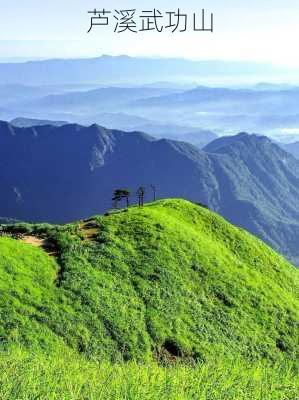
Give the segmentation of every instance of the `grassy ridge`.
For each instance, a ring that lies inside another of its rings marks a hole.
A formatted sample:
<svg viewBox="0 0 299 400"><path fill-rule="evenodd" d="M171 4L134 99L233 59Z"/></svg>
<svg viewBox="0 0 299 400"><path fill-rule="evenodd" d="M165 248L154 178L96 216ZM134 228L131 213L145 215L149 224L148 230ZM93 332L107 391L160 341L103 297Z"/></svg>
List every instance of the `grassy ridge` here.
<svg viewBox="0 0 299 400"><path fill-rule="evenodd" d="M286 362L269 366L262 362L251 364L238 359L229 361L219 358L210 363L199 364L194 367L181 364L170 367L163 367L153 363L141 365L134 362L113 364L103 361L99 362L89 361L69 351L65 353L47 355L40 353L30 353L16 347L0 354L0 396L1 400L31 400L35 399L58 400L125 400L148 400L194 400L298 400L299 377L298 366L291 362Z"/></svg>
<svg viewBox="0 0 299 400"><path fill-rule="evenodd" d="M44 237L56 244L57 261L42 250L6 237L0 240L0 271L4 278L0 284L0 336L4 343L18 342L30 348L51 352L59 346L73 349L88 356L116 360L163 360L182 359L186 361L206 361L218 354L235 357L276 360L297 359L299 350L298 326L299 318L298 304L299 275L296 269L260 241L206 209L182 200L163 200L141 208L133 207L126 211L105 217L96 217L88 221L64 226L18 225L12 229Z"/></svg>

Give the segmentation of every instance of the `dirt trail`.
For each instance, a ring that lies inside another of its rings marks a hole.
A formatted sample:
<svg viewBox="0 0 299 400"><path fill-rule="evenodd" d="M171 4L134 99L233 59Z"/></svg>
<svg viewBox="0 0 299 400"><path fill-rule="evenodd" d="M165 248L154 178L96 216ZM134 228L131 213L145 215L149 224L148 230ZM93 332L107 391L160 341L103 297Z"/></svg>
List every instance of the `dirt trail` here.
<svg viewBox="0 0 299 400"><path fill-rule="evenodd" d="M95 239L99 233L99 227L97 223L93 221L83 221L80 225L80 229L84 234L85 240L91 241Z"/></svg>
<svg viewBox="0 0 299 400"><path fill-rule="evenodd" d="M24 237L20 240L25 243L30 244L37 247L43 247L45 242L45 240L43 239L41 239L35 236L31 236L27 235L29 236L22 236Z"/></svg>
<svg viewBox="0 0 299 400"><path fill-rule="evenodd" d="M56 257L58 256L58 250L55 245L51 242L45 239L42 239L36 236L30 235L25 235L18 239L24 243L32 245L36 247L42 248L44 250L51 256Z"/></svg>

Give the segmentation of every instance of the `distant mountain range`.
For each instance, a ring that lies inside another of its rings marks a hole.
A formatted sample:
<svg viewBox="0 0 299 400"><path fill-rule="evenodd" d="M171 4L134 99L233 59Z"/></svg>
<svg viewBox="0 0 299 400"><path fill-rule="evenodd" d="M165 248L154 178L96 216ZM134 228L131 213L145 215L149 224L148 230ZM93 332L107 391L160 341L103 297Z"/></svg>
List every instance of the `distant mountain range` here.
<svg viewBox="0 0 299 400"><path fill-rule="evenodd" d="M29 78L25 83L18 83L19 75L15 75L15 83L6 83L3 79L0 88L0 120L12 120L20 117L35 120L66 121L83 125L100 124L112 129L142 131L154 136L189 141L199 147L206 145L211 137L211 133L218 136L230 134L241 131L259 132L274 137L281 142L298 141L299 113L298 114L299 88L292 85L264 83L243 88L234 86L228 87L198 86L197 81L202 78L195 77L194 81L178 78L174 80L171 71L167 77L168 83L162 80L166 69L165 60L150 60L125 57L104 57L92 60L65 60L43 61L12 65L9 71L20 69L20 75L23 79L23 69L37 69L36 74L47 74L51 79L45 83L41 82L33 84ZM110 73L100 74L97 82L71 84L68 80L55 82L51 81L53 67L57 74L60 66L62 75L66 65L71 66L70 75L79 73L81 63L89 65L91 69L105 69L109 65L114 70L122 71L124 79L122 85L116 76ZM173 63L177 65L185 64L197 71L207 68L210 63L179 60L170 60L168 71ZM126 72L130 73L128 66L137 64L141 67L134 78L126 80ZM211 73L215 73L215 68L220 74L225 72L226 63L212 62ZM154 65L155 76L145 75L139 80L138 75L148 71L148 62ZM6 64L0 64L0 73L2 68L6 69ZM238 65L227 63L233 69ZM106 82L106 76L110 77L112 82ZM157 65L162 65L161 69L155 69ZM209 139L204 138L209 131Z"/></svg>
<svg viewBox="0 0 299 400"><path fill-rule="evenodd" d="M0 101L0 118L7 120L22 116L33 119L67 121L84 125L98 123L114 129L129 130L141 130L159 136L156 129L161 131L160 126L164 129L163 136L175 138L174 134L165 135L164 127L176 126L184 128L183 134L188 134L195 129L214 132L218 135L231 133L246 130L265 133L284 138L283 130L292 132L295 139L299 124L298 104L299 100L299 88L275 85L264 85L261 90L255 87L244 89L199 86L191 89L183 86L162 84L160 88L156 85L147 85L143 83L139 86L117 86L89 88L82 85L76 90L76 86L68 85L49 85L45 87L27 87L20 85L0 85L0 93L4 93ZM181 140L190 140L182 135Z"/></svg>
<svg viewBox="0 0 299 400"><path fill-rule="evenodd" d="M118 109L138 100L143 99L174 94L183 91L178 89L142 87L134 88L108 87L106 88L101 88L88 91L83 91L46 96L42 98L36 99L27 103L25 101L22 105L23 109L37 108L53 112L61 112L61 110L75 113L76 111L81 113L86 112L98 112L101 110L113 110Z"/></svg>
<svg viewBox="0 0 299 400"><path fill-rule="evenodd" d="M299 114L298 112L299 88L294 85L279 83L279 78L287 73L289 77L296 75L296 69L288 70L284 67L280 67L257 63L213 61L195 61L180 59L164 59L102 56L90 59L62 59L12 63L0 63L0 120L10 120L21 117L39 120L64 121L85 125L96 123L115 129L143 131L155 136L190 141L198 147L202 147L207 143L206 139L202 140L204 130L219 136L244 131L257 132L278 138L281 133L283 141L287 131L292 133L292 140L298 140ZM251 82L261 80L259 84L247 83L249 74ZM225 83L228 87L218 87L219 83ZM199 139L195 132L202 132ZM239 79L242 83L235 83ZM181 129L180 134L175 134Z"/></svg>
<svg viewBox="0 0 299 400"><path fill-rule="evenodd" d="M96 88L99 89L101 85L76 84L44 85L31 85L25 84L15 83L5 84L1 79L0 90L0 102L1 106L7 107L12 106L16 103L24 102L35 99L41 98L52 94L52 95L56 94L57 95L67 93L84 91L88 91ZM0 70L2 64L0 62ZM16 77L16 82L19 80Z"/></svg>
<svg viewBox="0 0 299 400"><path fill-rule="evenodd" d="M236 131L248 130L258 132L262 132L276 136L280 134L282 129L295 130L299 125L299 115L298 111L299 87L291 87L286 89L274 88L262 90L256 90L256 88L241 89L199 86L199 87L179 93L138 100L130 105L132 113L147 118L151 115L155 115L156 119L167 119L175 123L179 122L183 125L199 126L203 129L207 129L224 134Z"/></svg>
<svg viewBox="0 0 299 400"><path fill-rule="evenodd" d="M86 59L57 59L42 61L34 61L22 63L0 63L0 74L2 83L16 83L29 85L68 84L78 83L123 83L130 82L135 84L138 82L149 83L155 81L188 79L190 80L210 76L218 77L222 76L251 75L258 74L262 76L285 72L285 68L270 65L247 62L201 61L195 61L180 59L136 58L125 56L114 57L110 56L103 56L98 58Z"/></svg>
<svg viewBox="0 0 299 400"><path fill-rule="evenodd" d="M131 189L133 196L140 185L147 186L146 199L152 200L150 184L156 184L158 197L180 197L205 204L234 223L247 229L293 260L299 257L299 161L266 138L245 134L217 139L210 144L202 151L189 144L165 139L157 140L150 136L136 132L128 133L103 128L97 125L83 127L78 125L52 126L37 126L30 128L17 128L7 122L0 122L0 182L1 188L0 215L20 220L62 222L75 220L105 211L111 207L113 189L123 187Z"/></svg>

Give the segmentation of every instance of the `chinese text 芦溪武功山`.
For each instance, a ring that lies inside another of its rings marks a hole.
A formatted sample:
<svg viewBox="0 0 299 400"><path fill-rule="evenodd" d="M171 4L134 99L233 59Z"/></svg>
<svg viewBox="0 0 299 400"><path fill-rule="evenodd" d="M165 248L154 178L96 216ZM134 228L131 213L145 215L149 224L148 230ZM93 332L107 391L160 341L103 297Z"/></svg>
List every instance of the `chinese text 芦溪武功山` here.
<svg viewBox="0 0 299 400"><path fill-rule="evenodd" d="M135 9L109 10L104 9L96 9L87 12L90 16L90 23L88 33L92 31L95 27L111 26L115 33L120 33L127 32L134 33L150 31L163 32L168 31L172 33L179 32L185 32L188 30L192 30L196 32L214 32L214 13L207 13L205 9L203 9L198 13L194 12L192 15L182 11L180 8L173 11L163 11L156 9L139 11Z"/></svg>

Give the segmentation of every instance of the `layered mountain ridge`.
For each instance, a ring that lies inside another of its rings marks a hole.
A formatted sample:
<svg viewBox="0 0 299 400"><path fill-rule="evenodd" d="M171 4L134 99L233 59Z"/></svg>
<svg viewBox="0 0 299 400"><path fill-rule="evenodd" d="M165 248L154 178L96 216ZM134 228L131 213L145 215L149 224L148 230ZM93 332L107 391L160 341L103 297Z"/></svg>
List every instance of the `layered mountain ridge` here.
<svg viewBox="0 0 299 400"><path fill-rule="evenodd" d="M245 228L262 239L294 261L299 255L299 213L297 206L299 199L299 161L264 137L242 133L236 136L217 139L201 151L187 143L163 139L157 140L148 135L137 132L128 133L104 128L97 125L83 127L79 125L49 126L39 126L28 128L17 128L5 122L0 122L0 155L1 169L0 182L2 190L0 201L0 215L4 217L33 221L65 222L84 218L110 209L113 190L117 188L128 188L133 192L131 201L135 201L135 192L140 185L146 186L146 200L152 200L150 185L155 184L159 198L180 197L205 204L235 224Z"/></svg>

